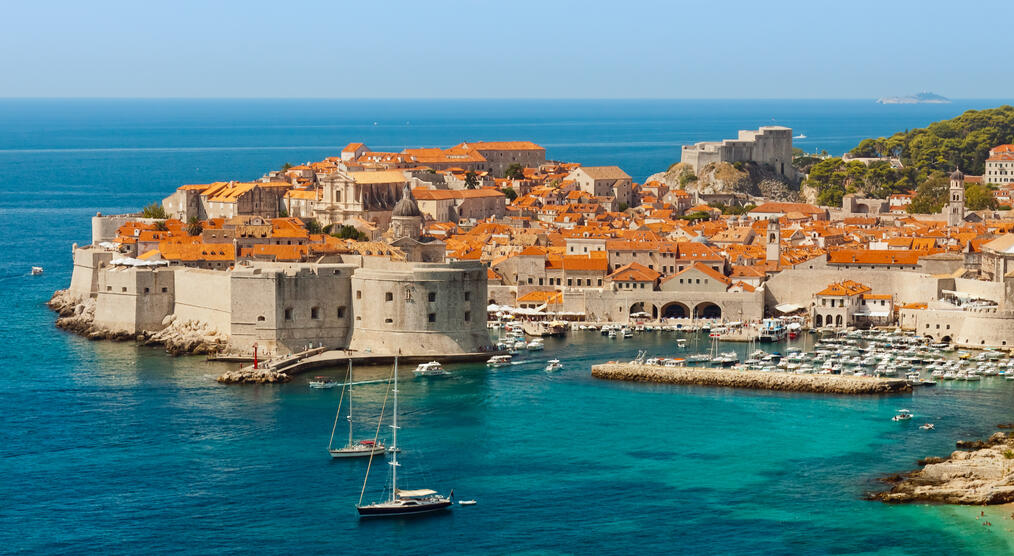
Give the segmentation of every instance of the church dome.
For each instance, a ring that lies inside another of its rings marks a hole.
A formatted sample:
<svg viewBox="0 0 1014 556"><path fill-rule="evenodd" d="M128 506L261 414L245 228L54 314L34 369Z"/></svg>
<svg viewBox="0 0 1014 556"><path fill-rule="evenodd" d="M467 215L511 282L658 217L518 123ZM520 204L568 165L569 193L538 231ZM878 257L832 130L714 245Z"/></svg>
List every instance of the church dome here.
<svg viewBox="0 0 1014 556"><path fill-rule="evenodd" d="M421 217L422 214L411 192L411 189L407 183L403 191L402 198L398 201L393 210L392 217Z"/></svg>
<svg viewBox="0 0 1014 556"><path fill-rule="evenodd" d="M964 179L964 175L960 170L956 168L954 172L950 174L950 179L953 180L962 180Z"/></svg>

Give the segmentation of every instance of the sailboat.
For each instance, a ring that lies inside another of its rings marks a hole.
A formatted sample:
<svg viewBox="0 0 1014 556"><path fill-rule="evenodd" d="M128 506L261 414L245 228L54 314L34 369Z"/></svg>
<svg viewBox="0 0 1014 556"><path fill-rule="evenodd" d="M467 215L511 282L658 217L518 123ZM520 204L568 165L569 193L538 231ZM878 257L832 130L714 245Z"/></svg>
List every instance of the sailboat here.
<svg viewBox="0 0 1014 556"><path fill-rule="evenodd" d="M348 412L347 419L349 427L348 442L344 447L334 448L333 443L337 424L341 411L341 398L333 426L328 450L332 458L343 458L362 457L385 454L386 450L382 443L374 440L363 440L355 441L353 435L352 400L352 389L353 385L351 360L350 359L347 378L348 402Z"/></svg>
<svg viewBox="0 0 1014 556"><path fill-rule="evenodd" d="M410 490L398 488L397 479L397 470L400 465L397 460L398 451L397 447L398 385L398 358L395 356L394 367L393 392L393 405L391 459L388 463L391 467L390 486L389 496L386 500L366 505L362 505L362 494L356 507L360 517L382 517L415 515L428 513L446 509L452 506L453 489L448 496L444 496L431 489L420 489ZM364 493L369 473L369 468L362 488Z"/></svg>

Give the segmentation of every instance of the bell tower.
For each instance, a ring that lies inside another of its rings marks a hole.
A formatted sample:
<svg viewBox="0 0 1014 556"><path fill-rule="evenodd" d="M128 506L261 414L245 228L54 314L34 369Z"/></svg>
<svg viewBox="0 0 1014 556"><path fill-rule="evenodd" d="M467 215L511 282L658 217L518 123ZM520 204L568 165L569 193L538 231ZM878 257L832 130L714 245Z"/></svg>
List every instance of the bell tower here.
<svg viewBox="0 0 1014 556"><path fill-rule="evenodd" d="M948 203L946 207L947 226L959 226L964 223L965 209L965 200L964 175L957 168L950 176L950 183L948 195Z"/></svg>
<svg viewBox="0 0 1014 556"><path fill-rule="evenodd" d="M766 256L766 260L777 263L780 263L780 224L777 217L769 217L767 224L767 233Z"/></svg>

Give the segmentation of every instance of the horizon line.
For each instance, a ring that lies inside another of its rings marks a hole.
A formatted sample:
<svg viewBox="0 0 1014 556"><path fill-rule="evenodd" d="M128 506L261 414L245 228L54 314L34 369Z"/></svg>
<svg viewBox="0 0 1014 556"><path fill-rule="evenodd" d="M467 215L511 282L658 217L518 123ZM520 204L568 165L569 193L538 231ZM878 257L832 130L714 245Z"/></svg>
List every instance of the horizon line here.
<svg viewBox="0 0 1014 556"><path fill-rule="evenodd" d="M90 96L0 96L0 101L23 100L302 100L367 101L802 101L869 101L875 103L878 99L892 97L321 97L305 96L279 97L213 96ZM951 102L935 103L909 103L912 104L949 104L955 101L1014 101L1014 97L965 97L947 99Z"/></svg>

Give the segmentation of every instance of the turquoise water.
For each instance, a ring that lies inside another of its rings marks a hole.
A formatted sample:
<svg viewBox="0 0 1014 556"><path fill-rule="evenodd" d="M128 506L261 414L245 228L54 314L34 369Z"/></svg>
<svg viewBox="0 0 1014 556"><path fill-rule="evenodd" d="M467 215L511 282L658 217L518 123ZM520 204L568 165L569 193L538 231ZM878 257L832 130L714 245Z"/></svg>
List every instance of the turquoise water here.
<svg viewBox="0 0 1014 556"><path fill-rule="evenodd" d="M418 554L449 552L659 553L1009 553L1011 521L997 518L988 529L975 520L978 510L933 506L889 506L860 500L881 474L910 469L918 458L949 453L956 439L985 437L997 423L1014 421L1014 384L986 377L981 383L945 383L913 394L858 398L603 382L589 377L591 363L633 357L640 348L660 355L672 349L673 335L647 334L615 341L590 332L576 332L564 341L549 338L533 362L494 372L481 366L451 366L454 376L444 379L406 379L402 388L403 485L433 487L479 503L422 520L360 522L354 517L366 463L331 461L325 452L338 392L309 390L303 379L281 386L223 387L212 380L227 367L126 344L92 342L55 330L44 300L70 281L69 243L88 241L89 214L133 209L184 182L256 177L265 168L335 153L331 146L366 137L371 146L454 143L461 139L531 138L548 144L550 157L619 164L640 177L671 162L681 138L711 139L770 120L808 122L804 130L822 148L955 115L967 106L879 107L844 101L641 104L480 103L463 106L403 103L328 104L273 102L0 102L0 341L6 357L0 372L0 550L52 552L366 552ZM357 404L365 418L378 414L384 385L358 387ZM900 406L914 410L917 423L895 424L889 419ZM381 495L385 465L369 484L367 499ZM547 375L542 361L556 355L567 368ZM363 369L358 379L384 378L390 369ZM26 276L32 264L45 265L44 276ZM937 424L934 433L916 429L923 419Z"/></svg>

